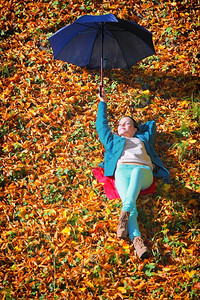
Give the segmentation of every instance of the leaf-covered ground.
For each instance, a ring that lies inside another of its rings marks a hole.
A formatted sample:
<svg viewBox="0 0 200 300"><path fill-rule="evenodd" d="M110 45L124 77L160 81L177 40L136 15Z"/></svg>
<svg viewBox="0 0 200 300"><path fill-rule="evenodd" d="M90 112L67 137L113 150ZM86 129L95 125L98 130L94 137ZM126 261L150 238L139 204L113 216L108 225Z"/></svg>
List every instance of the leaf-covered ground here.
<svg viewBox="0 0 200 300"><path fill-rule="evenodd" d="M173 1L162 0L136 1L80 1L18 0L8 1L0 0L0 55L1 59L0 72L0 147L0 297L7 300L22 299L97 299L101 300L124 299L197 299L200 292L200 282L199 173L200 162L199 157L200 86L199 75L200 52L199 46L200 32L199 15L200 9L199 0ZM157 179L157 195L142 196L138 199L139 223L142 234L151 252L150 259L143 261L138 260L131 243L117 239L116 231L121 204L119 199L110 201L105 196L102 185L95 180L92 171L103 158L103 150L95 130L95 123L98 100L96 96L100 79L99 72L85 70L53 59L52 51L47 38L60 28L86 13L97 14L102 13L113 13L119 17L136 21L152 32L156 54L140 62L130 70L114 70L105 72L104 81L109 100L109 113L111 125L115 128L118 116L131 113L140 123L153 119L157 122L157 149L171 176L171 186L165 185Z"/></svg>

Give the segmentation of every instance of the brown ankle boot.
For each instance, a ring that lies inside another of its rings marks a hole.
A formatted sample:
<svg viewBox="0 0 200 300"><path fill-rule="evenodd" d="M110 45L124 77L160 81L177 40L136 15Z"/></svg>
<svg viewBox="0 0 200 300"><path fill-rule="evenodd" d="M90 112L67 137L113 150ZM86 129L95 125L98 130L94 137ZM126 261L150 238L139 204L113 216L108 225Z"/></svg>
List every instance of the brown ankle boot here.
<svg viewBox="0 0 200 300"><path fill-rule="evenodd" d="M117 237L122 239L126 239L126 238L128 234L128 221L130 214L130 212L126 211L121 211L120 217L119 218L119 222L117 230Z"/></svg>
<svg viewBox="0 0 200 300"><path fill-rule="evenodd" d="M148 256L148 251L146 246L145 246L143 241L141 237L138 236L134 238L133 243L137 256L141 259L148 258L149 254Z"/></svg>

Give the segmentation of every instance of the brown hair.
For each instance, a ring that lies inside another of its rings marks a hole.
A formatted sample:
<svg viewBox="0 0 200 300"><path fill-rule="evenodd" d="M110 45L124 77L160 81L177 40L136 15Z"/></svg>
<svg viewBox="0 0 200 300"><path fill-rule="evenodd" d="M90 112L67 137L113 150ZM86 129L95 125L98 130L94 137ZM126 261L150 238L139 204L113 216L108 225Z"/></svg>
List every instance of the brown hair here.
<svg viewBox="0 0 200 300"><path fill-rule="evenodd" d="M133 122L135 129L136 127L138 131L139 130L139 126L137 122L136 123L135 119L131 118L133 117L126 115L121 118L121 119L125 117L130 118Z"/></svg>

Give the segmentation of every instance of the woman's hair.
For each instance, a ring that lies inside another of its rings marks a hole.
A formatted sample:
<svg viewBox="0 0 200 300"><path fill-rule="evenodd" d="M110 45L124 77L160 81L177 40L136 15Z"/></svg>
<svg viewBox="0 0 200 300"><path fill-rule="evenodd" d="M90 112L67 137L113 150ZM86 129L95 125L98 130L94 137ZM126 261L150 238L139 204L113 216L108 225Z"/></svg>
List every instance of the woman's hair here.
<svg viewBox="0 0 200 300"><path fill-rule="evenodd" d="M139 130L139 126L138 123L130 116L126 115L121 118L127 117L130 118L133 122L135 129L136 127L138 131Z"/></svg>

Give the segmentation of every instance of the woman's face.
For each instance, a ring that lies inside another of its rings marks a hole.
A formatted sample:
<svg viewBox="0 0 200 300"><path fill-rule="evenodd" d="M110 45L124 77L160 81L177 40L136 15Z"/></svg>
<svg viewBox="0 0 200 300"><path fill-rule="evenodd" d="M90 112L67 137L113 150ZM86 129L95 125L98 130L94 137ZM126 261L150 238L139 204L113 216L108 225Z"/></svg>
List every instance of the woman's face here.
<svg viewBox="0 0 200 300"><path fill-rule="evenodd" d="M118 128L118 133L121 137L122 136L129 138L134 136L137 130L137 128L135 128L133 122L131 118L127 117L122 117L119 123Z"/></svg>

